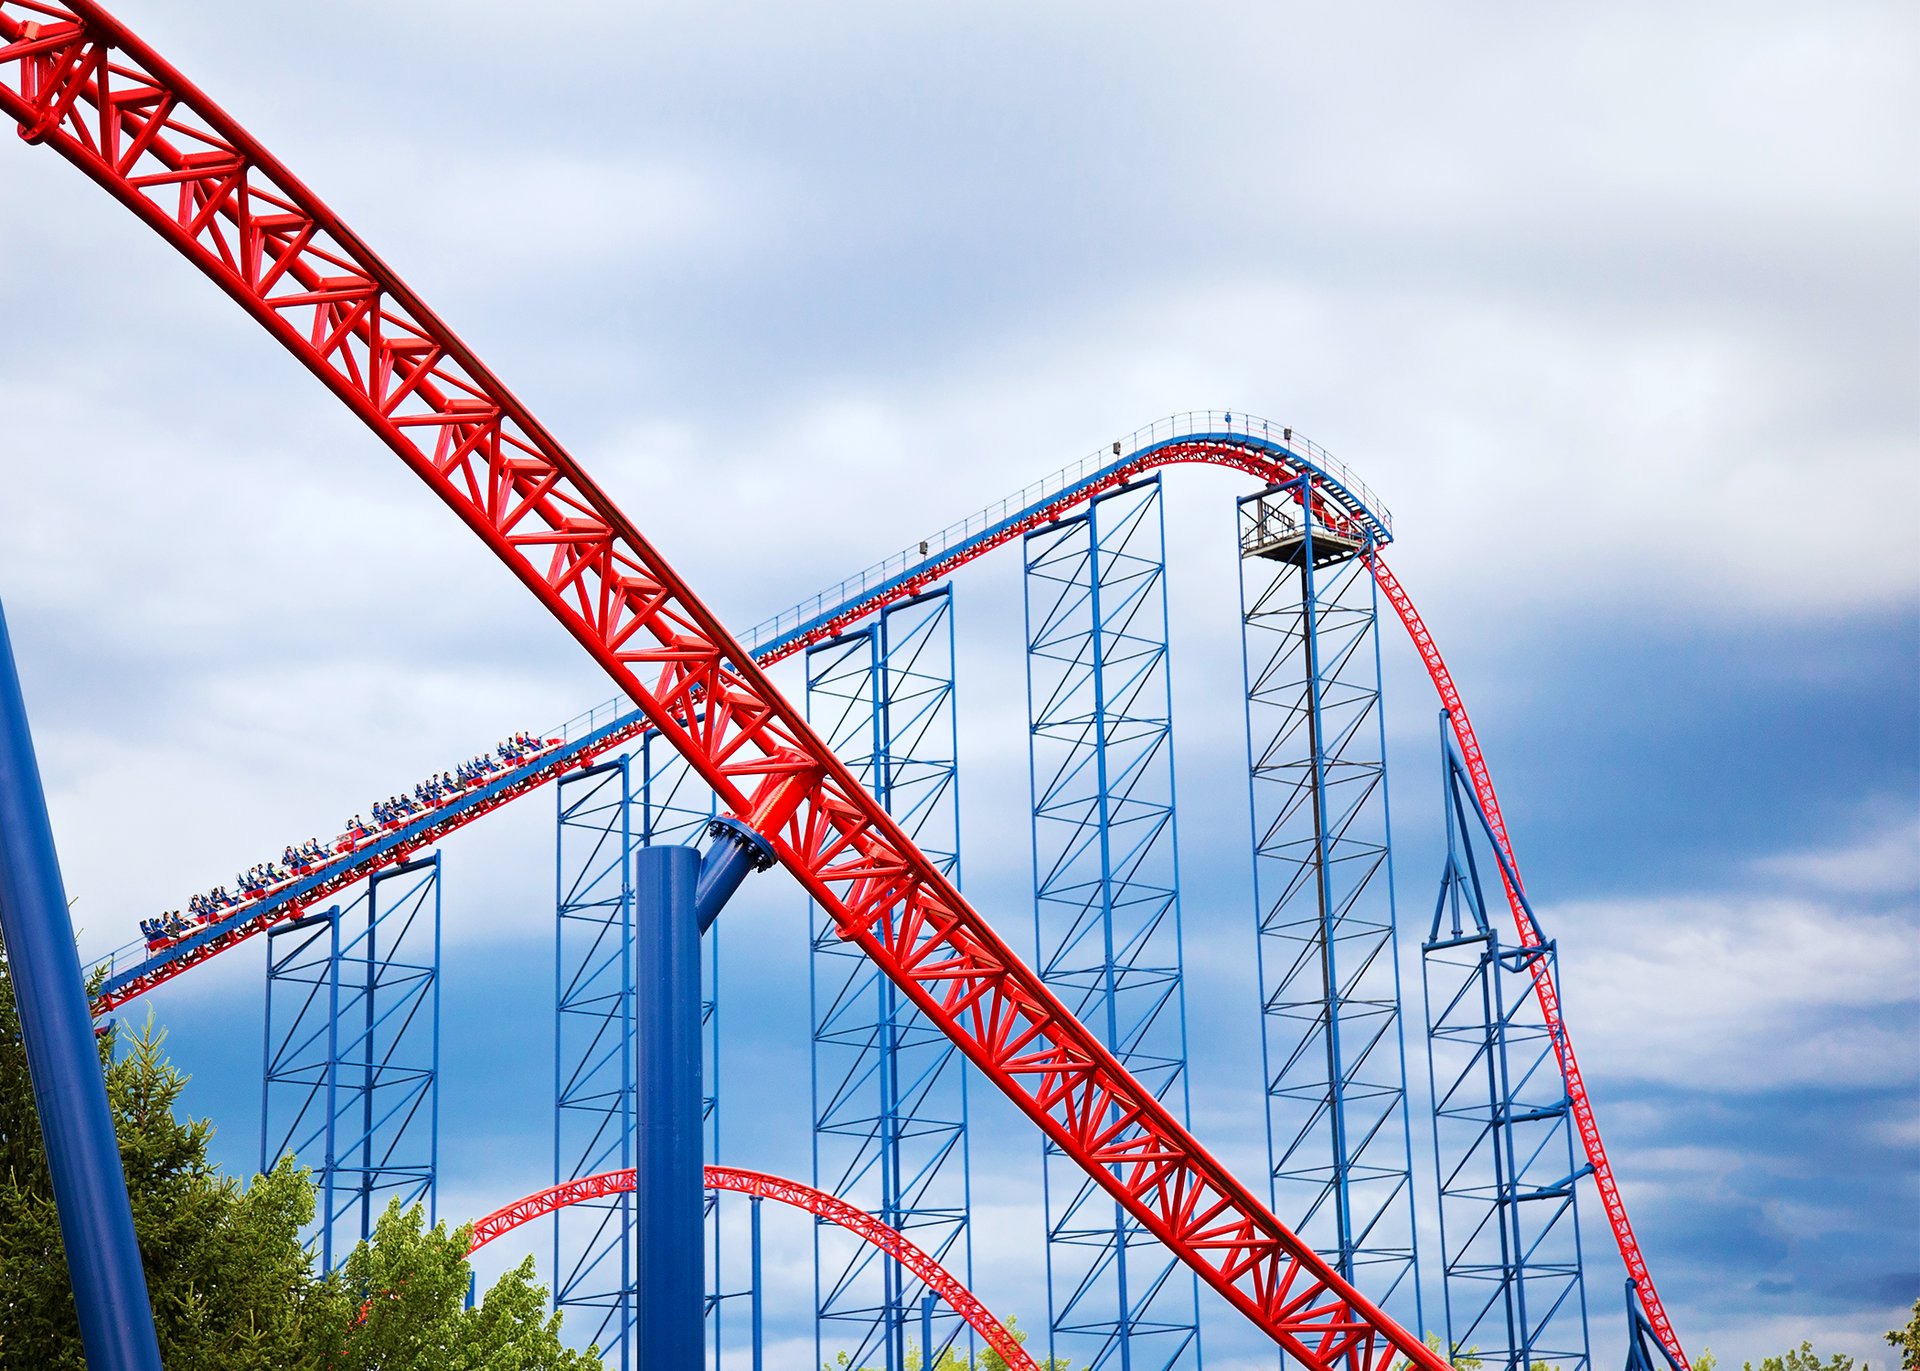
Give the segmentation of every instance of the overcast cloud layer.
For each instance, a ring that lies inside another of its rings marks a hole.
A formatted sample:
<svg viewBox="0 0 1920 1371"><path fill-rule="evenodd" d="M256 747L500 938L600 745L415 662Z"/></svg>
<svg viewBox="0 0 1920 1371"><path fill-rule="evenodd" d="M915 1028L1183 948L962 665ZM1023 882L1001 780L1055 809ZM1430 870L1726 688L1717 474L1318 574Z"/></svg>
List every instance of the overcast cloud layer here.
<svg viewBox="0 0 1920 1371"><path fill-rule="evenodd" d="M1920 201L1914 10L1893 4L1528 7L1060 6L339 4L319 10L127 0L117 12L281 154L484 355L730 621L742 626L1162 414L1230 405L1295 426L1351 463L1396 513L1395 564L1444 642L1500 778L1527 878L1561 947L1568 1011L1638 1227L1683 1337L1736 1364L1800 1341L1876 1360L1920 1275ZM56 156L5 139L0 160L0 574L79 923L90 946L516 728L555 722L610 692L574 646L349 415L207 283ZM1177 472L1167 497L1190 986L1196 1130L1246 1177L1265 1153L1246 1078L1254 1037L1229 477ZM551 812L542 798L449 842L444 1215L481 1212L549 1180ZM1017 572L1002 559L959 586L967 888L1009 937L1030 938ZM767 877L728 922L728 1045L731 1161L805 1176L805 1036L803 909L785 877ZM257 1159L259 965L243 951L152 997L233 1166ZM1035 1141L984 1088L976 1091L976 1263L987 1302L1039 1325ZM1438 860L1431 693L1402 642L1387 661L1402 925L1424 917ZM803 1227L774 1237L775 1365L804 1363L812 1280ZM1597 1365L1619 1362L1618 1266L1595 1213L1586 1224ZM1230 1314L1208 1305L1209 1365L1270 1364Z"/></svg>

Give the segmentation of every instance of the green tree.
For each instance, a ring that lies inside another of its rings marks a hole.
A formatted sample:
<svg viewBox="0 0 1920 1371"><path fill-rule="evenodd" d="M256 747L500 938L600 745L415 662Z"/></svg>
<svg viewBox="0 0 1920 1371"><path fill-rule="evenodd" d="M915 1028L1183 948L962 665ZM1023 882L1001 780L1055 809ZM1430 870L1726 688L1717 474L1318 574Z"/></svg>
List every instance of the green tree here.
<svg viewBox="0 0 1920 1371"><path fill-rule="evenodd" d="M1889 1330L1885 1335L1885 1340L1900 1354L1902 1371L1920 1371L1920 1299L1916 1299L1912 1312L1912 1317L1904 1329Z"/></svg>
<svg viewBox="0 0 1920 1371"><path fill-rule="evenodd" d="M1008 1363L991 1347L982 1349L978 1357L971 1362L956 1349L949 1347L943 1352L930 1371L1010 1371ZM871 1368L853 1368L849 1354L843 1350L823 1365L823 1371L871 1371ZM921 1371L921 1353L917 1342L910 1337L907 1344L906 1361L907 1371ZM1074 1371L1068 1359L1059 1358L1037 1363L1041 1371ZM1005 1327L1015 1340L1024 1346L1029 1335L1017 1326L1017 1318L1010 1316L1005 1322Z"/></svg>
<svg viewBox="0 0 1920 1371"><path fill-rule="evenodd" d="M1758 1371L1853 1371L1856 1359L1836 1353L1824 1364L1813 1351L1810 1342L1804 1341L1797 1350L1790 1350L1781 1356L1762 1359ZM1756 1371L1753 1362L1745 1362L1743 1371ZM1870 1371L1863 1363L1859 1371Z"/></svg>
<svg viewBox="0 0 1920 1371"><path fill-rule="evenodd" d="M149 1026L124 1038L127 1051L107 1068L107 1084L164 1360L170 1371L308 1366L302 1294L311 1281L309 1259L298 1243L299 1229L313 1217L312 1188L304 1175L284 1163L246 1188L219 1173L206 1157L212 1126L204 1120L180 1122L173 1111L186 1079L163 1058L164 1035ZM10 978L0 973L0 1159L0 1329L0 1367L81 1371L84 1364L51 1183L33 1103ZM100 1045L104 1062L113 1046L104 1036Z"/></svg>
<svg viewBox="0 0 1920 1371"><path fill-rule="evenodd" d="M1461 1348L1456 1345L1449 1361L1456 1371L1479 1371L1483 1363L1475 1347ZM1429 1331L1423 1340L1428 1349L1436 1355L1443 1355L1441 1334ZM1393 1371L1411 1371L1412 1363L1410 1358L1396 1364ZM1539 1371L1537 1365L1529 1371Z"/></svg>
<svg viewBox="0 0 1920 1371"><path fill-rule="evenodd" d="M377 1221L372 1239L356 1245L340 1271L317 1285L312 1296L315 1347L325 1366L342 1371L601 1371L597 1354L572 1352L559 1341L560 1315L545 1315L545 1290L535 1282L532 1257L501 1276L474 1309L465 1309L471 1225L426 1228L420 1206L403 1209L395 1199Z"/></svg>
<svg viewBox="0 0 1920 1371"><path fill-rule="evenodd" d="M244 1187L210 1162L211 1122L179 1119L176 1112L186 1078L164 1058L164 1033L147 1027L122 1038L125 1051L115 1061L111 1036L102 1035L100 1051L164 1362L169 1371L408 1371L415 1367L515 1371L598 1371L598 1358L562 1350L529 1261L500 1278L478 1309L465 1311L467 1230L424 1232L419 1213L388 1212L371 1241L357 1246L342 1273L320 1279L298 1237L315 1212L311 1179L286 1160ZM78 1327L11 982L0 947L0 1371L84 1371Z"/></svg>

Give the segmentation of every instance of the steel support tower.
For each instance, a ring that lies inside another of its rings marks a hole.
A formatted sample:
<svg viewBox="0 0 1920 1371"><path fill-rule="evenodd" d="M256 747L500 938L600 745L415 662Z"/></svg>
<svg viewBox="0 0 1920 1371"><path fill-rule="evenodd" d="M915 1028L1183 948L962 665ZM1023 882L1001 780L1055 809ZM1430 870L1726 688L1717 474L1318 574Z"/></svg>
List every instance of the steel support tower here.
<svg viewBox="0 0 1920 1371"><path fill-rule="evenodd" d="M338 1269L357 1240L368 1238L386 1202L426 1203L429 1223L435 1222L438 1115L441 919L439 854L435 851L376 874L356 900L269 929L261 1169L290 1154L314 1170L317 1191L316 1240L323 1270Z"/></svg>
<svg viewBox="0 0 1920 1371"><path fill-rule="evenodd" d="M1185 1120L1188 1085L1161 496L1158 474L1097 496L1082 511L1025 535L1025 608L1038 973L1141 1083ZM1196 1280L1072 1161L1050 1142L1044 1150L1050 1357L1069 1358L1076 1367L1158 1371L1201 1366Z"/></svg>
<svg viewBox="0 0 1920 1371"><path fill-rule="evenodd" d="M1272 1196L1276 1215L1405 1326L1422 1329L1390 847L1376 592L1364 558L1373 550L1372 534L1349 524L1323 522L1321 498L1304 477L1236 502L1265 1094Z"/></svg>
<svg viewBox="0 0 1920 1371"><path fill-rule="evenodd" d="M638 751L574 772L557 783L556 886L555 1183L634 1165L635 1127L636 998L632 869L633 852L646 845L698 842L715 812L711 792L672 750L649 734ZM633 1338L637 1310L635 1208L632 1194L613 1194L555 1212L553 1304L569 1316L570 1334L597 1343L609 1367L630 1371L641 1363ZM702 1011L704 1154L719 1158L718 925L705 940ZM726 1303L754 1296L752 1284L727 1290L717 1196L706 1195L707 1306L710 1350L717 1361Z"/></svg>
<svg viewBox="0 0 1920 1371"><path fill-rule="evenodd" d="M1532 945L1504 947L1488 914L1474 839L1476 830L1494 855L1496 879L1501 860L1442 711L1441 736L1447 855L1433 917L1422 950L1448 1346L1472 1349L1488 1365L1524 1371L1543 1361L1563 1371L1588 1371L1590 1356L1576 1185L1591 1169L1576 1153L1570 1103L1534 993L1537 967L1556 973L1556 945L1534 924Z"/></svg>
<svg viewBox="0 0 1920 1371"><path fill-rule="evenodd" d="M632 853L635 847L632 761L624 754L561 778L557 789L556 994L554 1147L556 1183L635 1166L635 1078ZM552 1301L565 1314L570 1333L595 1343L613 1371L633 1371L639 1358L633 1334L637 1306L634 1196L626 1192L588 1201L555 1213Z"/></svg>
<svg viewBox="0 0 1920 1371"><path fill-rule="evenodd" d="M713 792L674 750L649 733L641 747L642 779L638 794L640 845L701 845L717 812ZM723 1240L720 1194L708 1190L705 1195L706 1307L710 1364L718 1371L724 1350L734 1345L728 1339L729 1309L743 1299L758 1307L759 1283L750 1264L743 1273L730 1261ZM715 924L703 939L701 1023L703 1043L702 1103L705 1159L716 1164L722 1159L721 1135L720 954L723 921ZM751 1336L751 1310L746 1335Z"/></svg>
<svg viewBox="0 0 1920 1371"><path fill-rule="evenodd" d="M971 1282L970 1193L965 1066L950 1040L924 1017L820 909L814 910L810 965L815 1186L852 1203L912 1240L964 1281ZM959 882L959 845L952 601L949 587L890 605L866 625L807 650L807 714L812 724L944 874ZM852 1365L883 1371L906 1371L908 1335L920 1325L924 1285L908 1271L828 1222L815 1224L816 1360L824 1363L843 1350ZM932 1358L951 1346L972 1357L972 1333L964 1321L944 1304L932 1321Z"/></svg>

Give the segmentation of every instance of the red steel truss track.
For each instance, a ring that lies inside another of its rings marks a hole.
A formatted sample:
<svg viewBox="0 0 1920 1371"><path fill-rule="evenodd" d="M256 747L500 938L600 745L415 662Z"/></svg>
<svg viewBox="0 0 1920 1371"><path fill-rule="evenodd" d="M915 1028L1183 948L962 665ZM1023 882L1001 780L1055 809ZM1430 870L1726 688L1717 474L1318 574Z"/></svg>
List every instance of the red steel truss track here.
<svg viewBox="0 0 1920 1371"><path fill-rule="evenodd" d="M1601 1138L1579 1064L1563 1020L1559 995L1545 959L1532 962L1534 989L1567 1091L1576 1125L1610 1225L1630 1277L1638 1284L1648 1321L1665 1348L1683 1368L1688 1365L1666 1311L1655 1290ZM1407 593L1383 560L1375 556L1367 560L1376 581L1412 639L1443 702L1479 802L1500 853L1502 884L1523 946L1540 945L1539 929L1523 903L1524 889L1491 775L1458 689L1432 635Z"/></svg>
<svg viewBox="0 0 1920 1371"><path fill-rule="evenodd" d="M825 1219L854 1234L912 1272L967 1322L1013 1371L1039 1371L1028 1352L1006 1327L946 1268L901 1233L837 1197L795 1181L739 1168L706 1166L705 1187L776 1201ZM517 1227L575 1203L635 1190L635 1171L630 1168L568 1181L512 1202L475 1222L469 1254Z"/></svg>
<svg viewBox="0 0 1920 1371"><path fill-rule="evenodd" d="M1375 1307L1281 1223L1082 1027L899 829L652 546L521 403L353 232L239 125L96 3L0 0L0 111L15 119L26 142L51 145L157 232L230 296L354 411L498 556L605 669L736 816L769 839L778 857L840 927L1017 1107L1207 1283L1294 1356L1313 1368L1386 1371L1397 1355L1428 1371L1446 1371L1446 1363ZM1610 1216L1632 1272L1645 1272L1615 1190L1607 1190ZM1663 1344L1685 1362L1649 1280L1642 1294ZM1461 740L1479 785L1486 768L1468 734ZM1600 1143L1587 1110L1581 1123L1591 1156ZM1431 671L1445 672L1429 636L1422 650ZM1418 621L1403 593L1395 604L1411 630ZM1563 1031L1555 1032L1564 1067L1573 1065ZM1267 477L1288 480L1295 473L1276 461Z"/></svg>

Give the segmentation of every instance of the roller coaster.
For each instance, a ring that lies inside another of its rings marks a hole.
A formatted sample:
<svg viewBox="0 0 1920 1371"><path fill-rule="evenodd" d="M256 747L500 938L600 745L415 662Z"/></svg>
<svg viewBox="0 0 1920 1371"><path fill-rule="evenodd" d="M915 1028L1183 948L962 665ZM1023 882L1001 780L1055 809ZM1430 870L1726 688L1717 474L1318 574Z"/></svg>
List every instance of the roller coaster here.
<svg viewBox="0 0 1920 1371"><path fill-rule="evenodd" d="M1126 1272L1138 1260L1158 1291L1178 1291L1176 1263L1306 1367L1364 1371L1448 1365L1385 1306L1417 1290L1404 1064L1397 1094L1361 1078L1401 1052L1392 928L1356 913L1386 840L1356 846L1369 807L1384 797L1384 759L1354 761L1380 713L1374 606L1383 598L1417 650L1441 703L1450 859L1424 954L1433 967L1462 952L1469 989L1428 996L1437 1138L1464 1121L1471 1135L1457 1157L1437 1152L1444 1230L1451 1196L1485 1204L1443 1247L1449 1320L1504 1338L1522 1368L1542 1350L1529 1331L1577 1310L1583 1363L1586 1313L1577 1260L1545 1311L1524 1312L1548 1220L1526 1229L1522 1211L1572 1216L1574 1183L1590 1177L1626 1272L1633 1325L1675 1371L1688 1364L1634 1234L1561 1012L1553 948L1529 899L1483 751L1434 637L1383 556L1395 533L1383 503L1340 462L1290 429L1237 411L1183 414L1141 430L735 638L539 420L366 244L252 136L110 13L88 1L0 0L0 105L27 143L57 151L192 263L343 402L510 570L608 674L626 701L510 748L326 843L291 847L244 890L144 924L141 937L107 957L94 1011L102 1015L252 938L329 927L338 981L340 918L315 912L334 894L420 868L437 840L551 783L564 787L609 774L633 749L674 755L716 819L787 869L821 913L815 956L859 954L842 987L873 971L888 1036L946 1052L956 1052L1039 1130L1048 1156L1050 1282L1119 1277L1118 1314L1101 1322L1095 1365L1128 1365L1126 1348L1194 1321L1139 1319ZM1177 880L1142 875L1172 844L1172 798L1145 804L1129 777L1171 763L1166 731L1138 701L1164 689L1164 563L1128 541L1158 527L1159 473L1189 463L1227 468L1253 483L1241 504L1244 626L1277 632L1281 648L1248 664L1248 714L1276 701L1303 760L1279 764L1249 723L1257 853L1283 873L1261 924L1263 955L1291 959L1265 988L1270 1202L1216 1161L1184 1124L1184 1013L1175 1046L1148 1045L1179 1001ZM833 713L835 650L859 641L891 675L890 618L933 605L962 567L1009 544L1027 549L1032 745L1065 740L1045 797L1036 760L1036 903L1070 909L1069 927L1031 967L958 890L957 849L934 842L899 758L855 739L884 707L870 684L851 733ZM709 1185L801 1204L904 1265L1015 1366L1024 1357L951 1273L888 1218L916 1214L896 1177L877 1214L816 1187L712 1167ZM481 1222L483 1236L572 1203L631 1194L632 1168L575 1174ZM1173 940L1166 966L1115 962L1114 920L1150 890L1154 911L1139 938ZM1550 1184L1523 1175L1551 1146L1519 1136L1541 1122L1570 1130L1569 1157ZM801 653L810 663L806 712L776 690L766 669ZM874 1325L895 1358L908 1292L891 1274ZM1496 873L1517 941L1504 951L1486 916L1481 869ZM1070 836L1043 873L1040 825L1071 810ZM1197 1329L1173 1339L1159 1365L1200 1365ZM1301 1139L1331 1130L1330 1162L1294 1164ZM1055 1335L1072 1336L1074 1295L1050 1293ZM1462 1170L1489 1139L1494 1180L1468 1184ZM1150 981L1151 1008L1129 1022L1115 1007ZM1097 879L1065 878L1092 842L1102 855ZM1075 959L1103 934L1110 946L1091 980ZM1404 1252L1375 1230L1390 1212L1406 1216ZM1464 1070L1441 1070L1445 1043L1468 1045ZM1292 1134L1274 1120L1295 1103L1309 1120ZM1047 712L1091 682L1093 705ZM1283 797L1262 828L1262 780ZM1531 1041L1545 1067L1508 1069ZM1115 775L1124 737L1147 739ZM1493 1077L1491 1100L1459 1102Z"/></svg>

